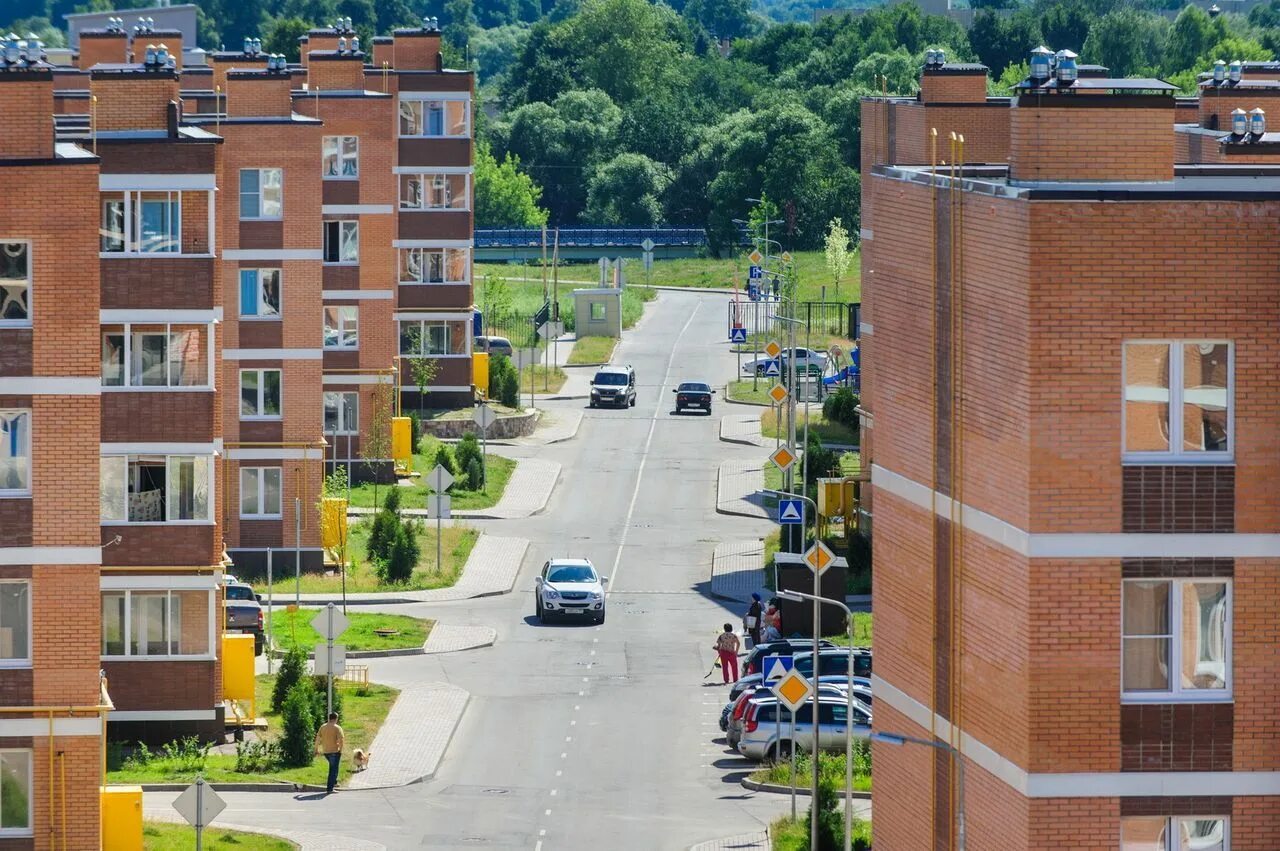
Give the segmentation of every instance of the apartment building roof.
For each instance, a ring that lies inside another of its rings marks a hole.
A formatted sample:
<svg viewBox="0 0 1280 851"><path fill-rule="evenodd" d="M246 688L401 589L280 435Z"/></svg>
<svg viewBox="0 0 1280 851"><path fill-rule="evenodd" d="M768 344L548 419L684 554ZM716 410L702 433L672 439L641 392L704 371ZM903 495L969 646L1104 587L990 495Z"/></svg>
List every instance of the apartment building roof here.
<svg viewBox="0 0 1280 851"><path fill-rule="evenodd" d="M1065 81L1055 78L1044 81L1023 80L1013 87L1020 91L1033 91L1046 90L1067 92L1080 90L1122 92L1163 92L1170 93L1178 91L1178 87L1156 78L1105 78L1088 77Z"/></svg>

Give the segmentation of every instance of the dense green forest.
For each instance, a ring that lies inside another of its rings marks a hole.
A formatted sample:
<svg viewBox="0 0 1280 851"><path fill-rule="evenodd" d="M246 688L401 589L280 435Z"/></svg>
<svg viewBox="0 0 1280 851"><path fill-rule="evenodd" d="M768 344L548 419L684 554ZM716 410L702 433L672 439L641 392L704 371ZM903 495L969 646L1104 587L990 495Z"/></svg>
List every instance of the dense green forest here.
<svg viewBox="0 0 1280 851"><path fill-rule="evenodd" d="M744 0L506 0L199 0L202 45L237 44L245 34L261 34L268 49L296 56L296 37L311 24L349 15L365 37L436 14L442 22L450 65L473 67L478 72L477 224L666 224L706 227L715 248L731 244L753 198L765 198L780 239L791 248L816 247L829 221L838 216L856 236L859 208L859 98L879 91L882 77L891 93L913 94L924 49L941 46L952 60L980 60L992 69L992 93L1003 93L1025 74L1025 57L1036 44L1077 50L1083 62L1105 64L1116 75L1160 76L1194 93L1196 74L1210 68L1214 59L1270 59L1280 47L1280 0L1256 7L1247 15L1211 15L1190 5L1176 13L1140 0L981 0L970 31L946 17L924 15L912 4L807 22L773 23ZM48 22L77 7L67 0L8 0L12 29L38 31L53 45L62 37ZM112 0L92 0L91 8L108 8Z"/></svg>

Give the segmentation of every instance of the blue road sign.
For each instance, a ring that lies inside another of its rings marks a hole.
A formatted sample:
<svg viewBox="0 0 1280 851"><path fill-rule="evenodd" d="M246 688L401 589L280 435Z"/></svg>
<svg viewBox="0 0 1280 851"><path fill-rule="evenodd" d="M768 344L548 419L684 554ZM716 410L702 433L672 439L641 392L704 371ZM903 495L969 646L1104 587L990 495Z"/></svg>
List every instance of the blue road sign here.
<svg viewBox="0 0 1280 851"><path fill-rule="evenodd" d="M746 329L743 327L730 328L730 341L734 343L745 343L748 337Z"/></svg>
<svg viewBox="0 0 1280 851"><path fill-rule="evenodd" d="M773 682L781 679L793 666L793 656L765 656L763 669L765 682Z"/></svg>
<svg viewBox="0 0 1280 851"><path fill-rule="evenodd" d="M804 514L804 506L802 500L798 499L781 499L778 503L778 523L784 525L798 525L803 524Z"/></svg>
<svg viewBox="0 0 1280 851"><path fill-rule="evenodd" d="M780 374L780 368L777 360L771 360L766 366L764 375L776 377Z"/></svg>
<svg viewBox="0 0 1280 851"><path fill-rule="evenodd" d="M763 270L761 266L753 265L749 267L749 279L754 280L763 279Z"/></svg>

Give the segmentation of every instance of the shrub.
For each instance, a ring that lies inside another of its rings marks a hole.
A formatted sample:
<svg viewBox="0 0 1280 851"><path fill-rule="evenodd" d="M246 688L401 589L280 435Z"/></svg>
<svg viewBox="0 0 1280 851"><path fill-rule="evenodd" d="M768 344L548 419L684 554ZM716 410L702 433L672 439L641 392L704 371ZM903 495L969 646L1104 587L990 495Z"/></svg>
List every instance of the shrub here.
<svg viewBox="0 0 1280 851"><path fill-rule="evenodd" d="M483 486L483 467L480 458L472 458L468 463L466 470L467 484L468 489L473 491L480 490Z"/></svg>
<svg viewBox="0 0 1280 851"><path fill-rule="evenodd" d="M415 528L411 522L397 524L395 535L389 547L386 557L377 563L380 576L385 583L392 584L405 583L410 579L419 561L421 552Z"/></svg>
<svg viewBox="0 0 1280 851"><path fill-rule="evenodd" d="M823 415L830 421L842 424L856 431L859 427L859 419L856 409L859 404L859 398L849 387L839 387L823 401Z"/></svg>
<svg viewBox="0 0 1280 851"><path fill-rule="evenodd" d="M327 720L328 708L328 677L322 673L314 675L310 678L312 695L312 715L316 731ZM342 697L340 689L335 679L332 709L341 718L343 714Z"/></svg>
<svg viewBox="0 0 1280 851"><path fill-rule="evenodd" d="M140 742L132 753L123 760L123 767L127 770L143 769L149 766L154 756L146 744Z"/></svg>
<svg viewBox="0 0 1280 851"><path fill-rule="evenodd" d="M804 834L806 838L812 835L811 819L817 818L817 851L840 851L843 845L842 837L843 827L842 815L837 806L837 790L835 784L829 781L821 781L818 785L817 795L812 799L810 809L804 820Z"/></svg>
<svg viewBox="0 0 1280 851"><path fill-rule="evenodd" d="M273 742L265 740L236 742L236 754L235 771L241 773L265 773L273 770L281 763L281 754L279 746Z"/></svg>
<svg viewBox="0 0 1280 851"><path fill-rule="evenodd" d="M271 711L278 714L282 712L285 700L289 692L302 678L305 672L307 657L305 652L300 648L295 647L287 652L282 659L273 687L271 699Z"/></svg>
<svg viewBox="0 0 1280 851"><path fill-rule="evenodd" d="M189 736L178 740L165 743L161 749L162 758L170 765L171 769L183 772L202 772L205 768L208 756L208 752L212 745L203 743L195 736Z"/></svg>
<svg viewBox="0 0 1280 851"><path fill-rule="evenodd" d="M310 680L301 680L289 690L282 709L283 731L277 743L282 761L287 766L295 767L311 765L314 755L314 738L317 727L314 722L313 713L313 689Z"/></svg>
<svg viewBox="0 0 1280 851"><path fill-rule="evenodd" d="M451 474L456 474L458 472L459 466L455 459L455 454L451 452L447 445L441 443L436 452L434 464L445 468Z"/></svg>
<svg viewBox="0 0 1280 851"><path fill-rule="evenodd" d="M506 356L498 356L491 361L490 370L489 397L496 400L509 407L517 407L519 403L520 387L519 371Z"/></svg>
<svg viewBox="0 0 1280 851"><path fill-rule="evenodd" d="M379 510L371 522L369 539L366 548L368 556L374 563L388 558L395 535L395 530L399 523L399 514L402 495L398 487L392 486L384 500L383 508Z"/></svg>
<svg viewBox="0 0 1280 851"><path fill-rule="evenodd" d="M475 434L471 432L466 432L459 441L454 450L458 470L465 472L473 459L480 461L482 457L481 449Z"/></svg>
<svg viewBox="0 0 1280 851"><path fill-rule="evenodd" d="M421 416L418 411L411 410L408 414L410 420L411 436L411 443L412 451L416 454L418 451L422 436L421 423Z"/></svg>
<svg viewBox="0 0 1280 851"><path fill-rule="evenodd" d="M384 498L383 505L384 509L398 515L400 511L402 498L400 489L397 487L393 487L388 490L387 494Z"/></svg>

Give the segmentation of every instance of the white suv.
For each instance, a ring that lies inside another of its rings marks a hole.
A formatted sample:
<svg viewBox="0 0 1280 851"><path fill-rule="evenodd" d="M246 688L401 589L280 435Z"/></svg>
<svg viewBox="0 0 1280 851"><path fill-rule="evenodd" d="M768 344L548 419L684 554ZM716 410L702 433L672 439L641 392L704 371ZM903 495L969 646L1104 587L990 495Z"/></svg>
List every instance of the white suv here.
<svg viewBox="0 0 1280 851"><path fill-rule="evenodd" d="M541 622L546 624L554 615L579 620L592 620L596 623L603 623L606 617L604 587L608 579L599 575L590 561L585 559L552 559L545 563L536 581L535 594L535 612Z"/></svg>

